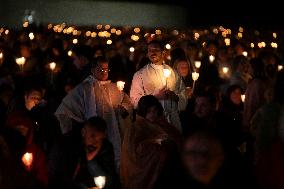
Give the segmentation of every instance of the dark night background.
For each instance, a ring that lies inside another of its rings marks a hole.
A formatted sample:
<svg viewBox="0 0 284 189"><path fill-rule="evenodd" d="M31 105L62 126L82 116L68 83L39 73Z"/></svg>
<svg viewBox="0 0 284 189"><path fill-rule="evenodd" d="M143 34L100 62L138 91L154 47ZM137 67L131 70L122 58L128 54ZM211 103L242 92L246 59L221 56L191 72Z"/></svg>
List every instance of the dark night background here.
<svg viewBox="0 0 284 189"><path fill-rule="evenodd" d="M146 3L154 4L158 5L173 5L177 6L186 7L187 11L188 18L186 19L189 27L201 27L205 27L209 25L217 25L236 26L243 25L248 27L252 27L276 29L284 29L284 23L282 19L284 17L282 13L282 2L275 0L266 1L260 0L261 1L251 0L214 0L187 0L189 1L183 0L134 0L136 1L124 0L117 1L111 0L103 0L99 1L93 0L85 0L84 2L88 1L93 2L111 2ZM12 8L17 1L11 2L13 1L9 1L1 0L0 13L0 21L10 19L6 14L2 12L8 11ZM44 3L55 2L61 2L61 0L57 1L53 0L45 0ZM76 0L70 0L65 2L71 3Z"/></svg>

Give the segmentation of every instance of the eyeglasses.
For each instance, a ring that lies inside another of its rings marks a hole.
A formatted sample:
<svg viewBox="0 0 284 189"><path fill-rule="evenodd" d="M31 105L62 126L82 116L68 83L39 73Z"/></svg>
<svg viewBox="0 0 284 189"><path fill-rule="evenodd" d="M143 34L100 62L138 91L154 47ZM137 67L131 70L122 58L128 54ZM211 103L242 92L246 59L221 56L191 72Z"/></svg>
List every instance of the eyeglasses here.
<svg viewBox="0 0 284 189"><path fill-rule="evenodd" d="M110 69L106 68L97 67L98 71L103 72L101 73L106 73L110 72Z"/></svg>

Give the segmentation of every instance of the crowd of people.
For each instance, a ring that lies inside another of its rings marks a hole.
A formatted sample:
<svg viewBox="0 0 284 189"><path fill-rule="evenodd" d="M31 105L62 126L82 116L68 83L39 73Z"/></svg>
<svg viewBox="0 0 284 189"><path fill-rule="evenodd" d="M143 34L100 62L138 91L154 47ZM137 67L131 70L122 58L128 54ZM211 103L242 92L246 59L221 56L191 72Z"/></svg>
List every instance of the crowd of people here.
<svg viewBox="0 0 284 189"><path fill-rule="evenodd" d="M245 39L241 38L245 31L240 27L236 38L225 28L214 28L212 32L208 30L192 31L190 36L185 33L174 30L173 34L163 34L160 30L154 34L148 33L134 41L131 28L124 29L121 36L112 34L112 38L99 37L86 30L86 35L77 36L61 33L49 25L48 28L30 26L17 30L0 30L0 188L10 189L23 188L32 189L67 188L82 189L95 188L118 189L137 189L184 188L201 189L238 188L283 189L284 128L284 81L283 56L280 42L278 47L276 42L270 47L255 36L250 35ZM98 177L106 179L101 184L96 181ZM138 36L140 29L134 28L134 34ZM278 38L277 34L273 33L274 41Z"/></svg>

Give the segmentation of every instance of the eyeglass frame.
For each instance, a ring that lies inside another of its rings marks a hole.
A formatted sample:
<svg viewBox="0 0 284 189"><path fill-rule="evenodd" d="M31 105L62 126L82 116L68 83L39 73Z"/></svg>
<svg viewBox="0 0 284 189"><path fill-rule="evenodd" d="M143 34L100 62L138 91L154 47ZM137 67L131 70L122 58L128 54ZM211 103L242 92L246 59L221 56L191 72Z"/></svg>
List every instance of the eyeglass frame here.
<svg viewBox="0 0 284 189"><path fill-rule="evenodd" d="M97 70L98 68L100 72L103 73L109 73L110 71L110 69L108 68L102 68L98 65L96 68Z"/></svg>

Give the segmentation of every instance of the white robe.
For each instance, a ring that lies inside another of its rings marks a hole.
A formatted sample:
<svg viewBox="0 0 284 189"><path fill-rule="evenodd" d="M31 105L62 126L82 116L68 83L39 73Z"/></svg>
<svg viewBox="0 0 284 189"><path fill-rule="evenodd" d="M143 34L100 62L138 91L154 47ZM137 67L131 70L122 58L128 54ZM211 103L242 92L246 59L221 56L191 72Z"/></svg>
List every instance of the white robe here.
<svg viewBox="0 0 284 189"><path fill-rule="evenodd" d="M72 119L78 122L83 122L94 116L99 116L105 119L107 123L107 131L108 138L113 145L114 149L115 157L115 161L119 167L120 154L121 142L120 129L126 126L118 112L117 106L121 105L128 110L130 114L132 110L132 105L129 97L124 93L118 90L117 85L108 81L100 81L96 80L93 76L89 76L66 96L56 111L55 114L59 121L61 129L63 134L65 134L72 130Z"/></svg>
<svg viewBox="0 0 284 189"><path fill-rule="evenodd" d="M165 64L162 65L148 64L141 69L142 70L137 71L133 77L132 84L130 92L130 96L135 108L137 107L138 102L142 96L149 95L156 95L161 89L166 88L174 92L178 95L179 99L178 103L171 100L160 100L165 112L165 115L169 122L173 125L179 130L181 131L181 125L178 112L184 110L185 110L187 103L187 99L184 85L181 79L175 71L169 66ZM170 77L166 79L164 76L163 69L167 69L171 70Z"/></svg>

